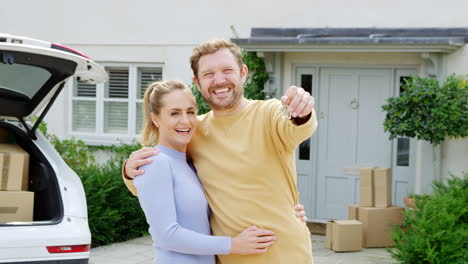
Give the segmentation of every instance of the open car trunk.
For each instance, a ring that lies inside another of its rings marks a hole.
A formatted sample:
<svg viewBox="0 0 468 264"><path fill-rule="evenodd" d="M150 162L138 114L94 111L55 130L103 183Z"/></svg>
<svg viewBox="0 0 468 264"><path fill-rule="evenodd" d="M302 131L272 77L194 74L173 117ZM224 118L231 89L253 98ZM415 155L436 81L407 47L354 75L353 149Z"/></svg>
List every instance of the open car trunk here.
<svg viewBox="0 0 468 264"><path fill-rule="evenodd" d="M64 214L63 206L56 175L53 168L45 157L34 143L32 138L24 131L17 127L4 121L0 121L0 129L6 131L6 136L10 142L18 145L30 155L29 160L29 191L34 193L33 218L33 223L25 222L9 223L0 225L32 225L55 224L61 222Z"/></svg>

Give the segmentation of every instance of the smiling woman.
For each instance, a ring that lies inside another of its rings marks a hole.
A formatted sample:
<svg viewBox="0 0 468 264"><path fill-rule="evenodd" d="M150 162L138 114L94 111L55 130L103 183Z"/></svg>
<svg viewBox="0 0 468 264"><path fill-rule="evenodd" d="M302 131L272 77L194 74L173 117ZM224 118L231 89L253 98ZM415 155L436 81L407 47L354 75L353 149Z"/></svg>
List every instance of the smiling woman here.
<svg viewBox="0 0 468 264"><path fill-rule="evenodd" d="M144 97L144 127L141 134L141 140L143 145L150 146L157 144L163 145L167 147L185 151L179 148L183 145L187 145L196 128L198 121L196 118L196 102L194 97L189 88L181 82L171 80L156 82L150 85L146 91ZM185 139L178 143L179 136L185 136Z"/></svg>

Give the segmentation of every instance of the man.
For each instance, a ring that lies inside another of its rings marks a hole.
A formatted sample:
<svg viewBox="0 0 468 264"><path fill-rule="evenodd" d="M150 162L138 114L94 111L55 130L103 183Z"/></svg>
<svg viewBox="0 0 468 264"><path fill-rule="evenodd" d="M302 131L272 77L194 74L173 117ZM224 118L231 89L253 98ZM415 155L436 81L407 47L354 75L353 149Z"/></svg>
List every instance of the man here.
<svg viewBox="0 0 468 264"><path fill-rule="evenodd" d="M203 186L212 211L211 226L214 235L229 236L237 234L246 227L255 225L261 228L274 231L278 241L263 254L243 256L237 255L226 255L218 256L218 262L223 264L254 263L312 263L310 234L305 224L296 218L293 206L298 203L298 193L296 183L294 151L296 147L304 140L311 136L317 126L313 97L301 88L291 86L280 100L254 101L246 99L243 94L243 85L246 80L248 72L247 66L243 65L241 52L238 46L229 41L217 39L203 43L193 51L190 61L194 75L193 79L203 97L213 110L200 117L199 127L188 147L188 153L192 158ZM145 149L133 153L124 167L124 176L131 178L143 173L136 168L152 161L143 159L153 154L150 150ZM287 106L291 116L290 120L282 116L282 104ZM126 179L126 183L132 190L132 182Z"/></svg>

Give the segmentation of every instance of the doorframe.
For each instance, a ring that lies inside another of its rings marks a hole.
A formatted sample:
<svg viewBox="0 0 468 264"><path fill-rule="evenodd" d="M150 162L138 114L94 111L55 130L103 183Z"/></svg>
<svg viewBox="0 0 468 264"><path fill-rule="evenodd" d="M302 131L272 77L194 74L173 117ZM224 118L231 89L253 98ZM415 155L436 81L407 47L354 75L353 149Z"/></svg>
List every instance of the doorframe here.
<svg viewBox="0 0 468 264"><path fill-rule="evenodd" d="M313 82L312 91L313 95L316 99L315 110L319 109L320 103L319 85L322 76L320 74L322 69L338 68L345 69L386 69L391 70L393 76L391 76L391 85L393 89L392 97L399 95L399 84L396 83L397 74L411 71L420 76L420 65L416 64L399 65L395 64L337 64L291 63L291 81L290 86L300 84L300 73L309 73L317 77L313 78ZM317 186L318 158L318 141L319 129L317 129L311 139L310 146L311 147L310 152L312 164L312 175L310 183L312 185L308 187L313 193L307 195L313 207L312 211L309 210L308 219L312 222L324 222L324 219L320 219L316 218L317 214L317 208L316 204L317 198ZM396 145L395 140L391 140L390 145L390 164L392 168L396 160ZM415 163L416 159L416 145L413 139L411 139L410 152L410 162ZM414 192L414 176L408 178L408 192ZM284 94L286 87L282 87L280 95ZM414 172L410 174L415 175L415 168L413 165L410 169ZM318 125L320 127L320 117L317 115ZM296 151L296 163L298 163L298 159L297 150ZM392 191L392 201L396 198Z"/></svg>
<svg viewBox="0 0 468 264"><path fill-rule="evenodd" d="M318 127L310 140L310 151L309 151L312 170L308 188L306 189L311 190L305 195L308 200L309 204L311 204L312 210L307 210L309 214L308 218L314 222L316 221L315 217L317 213L315 204L317 199L317 192L313 189L317 184L317 176L316 178L317 170L318 156L313 154L317 152L315 151L318 147L318 135L319 132ZM300 84L302 74L312 74L312 95L315 98L319 97L319 67L313 67L301 66L297 65L292 73L294 74L294 78L290 78L293 83L290 85ZM302 162L297 158L299 158L298 147L295 152L296 154L296 171L298 166ZM314 108L318 110L318 103L317 101ZM317 120L319 122L319 116L316 116ZM316 115L319 113L316 110ZM302 196L305 194L299 194Z"/></svg>

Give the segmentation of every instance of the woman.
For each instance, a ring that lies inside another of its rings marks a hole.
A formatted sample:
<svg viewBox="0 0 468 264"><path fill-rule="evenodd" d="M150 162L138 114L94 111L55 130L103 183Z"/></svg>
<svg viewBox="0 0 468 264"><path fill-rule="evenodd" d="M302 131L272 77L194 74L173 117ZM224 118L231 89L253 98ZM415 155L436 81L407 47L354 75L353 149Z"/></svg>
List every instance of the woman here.
<svg viewBox="0 0 468 264"><path fill-rule="evenodd" d="M196 103L192 93L184 84L178 81L162 81L154 83L148 87L144 97L145 126L142 132L142 144L147 145L157 144L161 153L153 158L153 162L143 167L146 177L138 177L133 181L138 193L138 197L146 217L155 248L155 263L162 264L168 263L187 264L207 264L215 263L214 254L256 254L263 253L275 242L276 238L271 231L260 229L253 226L246 229L236 237L211 236L209 221L210 210L204 192L193 165L187 162L186 155L187 145L190 141L198 125Z"/></svg>

